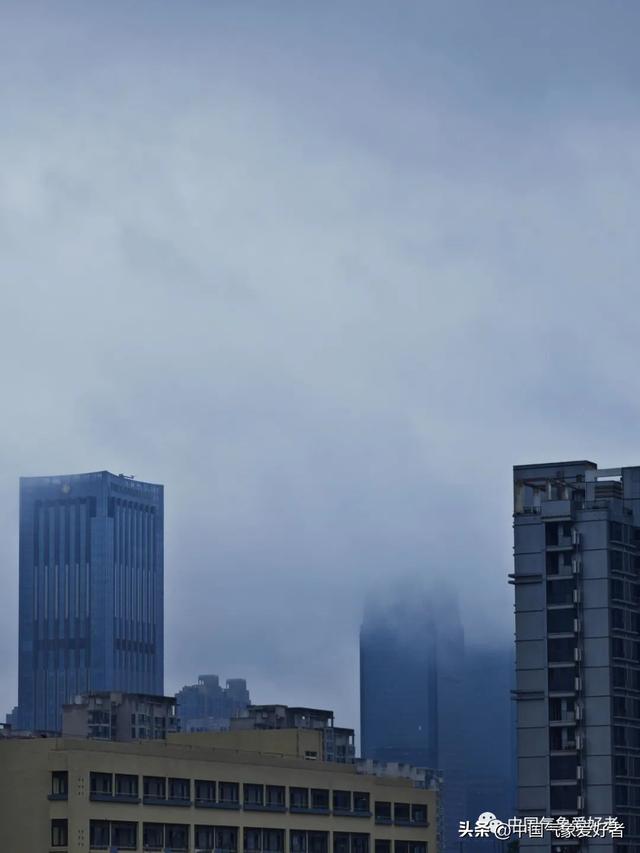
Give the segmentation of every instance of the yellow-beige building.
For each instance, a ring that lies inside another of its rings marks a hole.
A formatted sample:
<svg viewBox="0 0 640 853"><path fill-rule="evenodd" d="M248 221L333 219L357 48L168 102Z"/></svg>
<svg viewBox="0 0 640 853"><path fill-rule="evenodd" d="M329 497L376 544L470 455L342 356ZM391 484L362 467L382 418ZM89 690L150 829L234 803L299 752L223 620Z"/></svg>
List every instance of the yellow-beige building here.
<svg viewBox="0 0 640 853"><path fill-rule="evenodd" d="M90 853L94 851L140 851L228 853L437 853L437 793L408 779L365 773L358 765L318 761L308 756L321 754L320 731L284 730L172 735L166 740L123 742L70 738L0 738L0 852L5 853Z"/></svg>

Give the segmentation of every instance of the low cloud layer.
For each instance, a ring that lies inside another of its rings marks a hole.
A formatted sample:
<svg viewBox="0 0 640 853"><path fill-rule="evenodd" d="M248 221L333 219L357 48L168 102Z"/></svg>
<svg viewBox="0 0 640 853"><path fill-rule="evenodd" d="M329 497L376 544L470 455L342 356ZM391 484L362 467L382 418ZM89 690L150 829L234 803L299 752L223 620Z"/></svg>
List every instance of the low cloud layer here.
<svg viewBox="0 0 640 853"><path fill-rule="evenodd" d="M604 465L640 463L636 440L639 174L636 45L640 10L628 3L508 3L196 3L142 3L5 5L0 48L0 335L2 386L0 509L0 705L9 709L17 695L17 477L108 468L166 484L167 690L173 691L202 672L247 678L254 700L333 706L344 725L357 722L357 634L367 589L409 575L449 578L459 588L467 636L511 643L511 464L559 458L591 458Z"/></svg>

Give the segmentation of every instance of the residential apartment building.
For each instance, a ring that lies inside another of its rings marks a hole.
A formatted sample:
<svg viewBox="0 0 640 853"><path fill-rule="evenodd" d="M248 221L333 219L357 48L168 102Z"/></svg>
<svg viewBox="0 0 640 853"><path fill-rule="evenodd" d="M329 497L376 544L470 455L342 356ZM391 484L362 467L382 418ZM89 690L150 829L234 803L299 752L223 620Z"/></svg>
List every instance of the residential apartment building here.
<svg viewBox="0 0 640 853"><path fill-rule="evenodd" d="M74 702L63 706L62 727L62 736L119 741L126 741L146 739L165 739L168 734L179 730L175 699L168 697L112 692L85 694L75 698Z"/></svg>
<svg viewBox="0 0 640 853"><path fill-rule="evenodd" d="M251 705L237 717L231 719L231 730L311 729L321 733L321 748L316 755L308 756L325 761L334 761L342 763L352 763L355 757L354 729L334 726L334 715L332 711L302 707L291 707L283 705Z"/></svg>
<svg viewBox="0 0 640 853"><path fill-rule="evenodd" d="M516 623L516 688L518 739L518 802L520 815L616 816L626 825L624 839L566 839L551 849L565 853L581 850L640 852L640 476L640 467L601 470L590 461L574 461L514 467L514 571ZM547 839L521 839L520 849L540 851L551 848Z"/></svg>
<svg viewBox="0 0 640 853"><path fill-rule="evenodd" d="M47 477L20 478L19 562L19 695L18 728L22 730L60 732L62 706L81 693L114 690L163 695L163 487L103 472Z"/></svg>
<svg viewBox="0 0 640 853"><path fill-rule="evenodd" d="M416 786L414 779L365 774L353 765L304 760L305 751L321 746L321 734L315 731L285 730L273 731L225 732L229 736L260 735L260 750L219 748L216 734L170 736L168 740L131 743L55 738L0 738L0 849L12 853L89 853L93 851L159 851L215 853L437 853L436 832L437 790Z"/></svg>

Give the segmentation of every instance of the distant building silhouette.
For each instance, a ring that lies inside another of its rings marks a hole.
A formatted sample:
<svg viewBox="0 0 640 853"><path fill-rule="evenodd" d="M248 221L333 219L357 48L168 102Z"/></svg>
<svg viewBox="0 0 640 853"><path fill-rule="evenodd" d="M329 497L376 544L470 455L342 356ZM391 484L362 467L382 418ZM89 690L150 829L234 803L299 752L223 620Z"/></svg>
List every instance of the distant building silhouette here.
<svg viewBox="0 0 640 853"><path fill-rule="evenodd" d="M80 693L114 690L161 695L163 691L163 487L100 471L86 474L20 478L19 575L19 701L18 724L21 730L60 731L62 707Z"/></svg>
<svg viewBox="0 0 640 853"><path fill-rule="evenodd" d="M459 849L458 826L467 816L464 743L464 636L455 598L444 595L437 601L418 595L412 587L406 596L390 603L368 604L360 634L361 753L363 758L386 762L408 763L417 767L437 768L443 775L442 793L444 850L451 851Z"/></svg>
<svg viewBox="0 0 640 853"><path fill-rule="evenodd" d="M516 801L515 732L515 704L510 696L515 684L515 659L512 647L471 647L467 644L465 659L464 767L466 786L467 819L474 821L482 812L491 811L504 821L515 815ZM470 850L495 850L495 839L474 839L467 842Z"/></svg>
<svg viewBox="0 0 640 853"><path fill-rule="evenodd" d="M244 679L228 679L224 688L220 684L218 675L199 675L197 684L184 686L176 695L176 699L181 728L185 732L200 732L225 730L229 728L231 718L243 712L250 705L250 696Z"/></svg>

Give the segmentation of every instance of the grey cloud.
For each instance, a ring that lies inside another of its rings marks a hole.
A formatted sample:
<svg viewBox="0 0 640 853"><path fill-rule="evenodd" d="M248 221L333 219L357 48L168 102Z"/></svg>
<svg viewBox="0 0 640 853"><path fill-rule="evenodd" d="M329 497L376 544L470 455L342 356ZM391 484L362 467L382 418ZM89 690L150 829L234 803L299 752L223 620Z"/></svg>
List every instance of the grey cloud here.
<svg viewBox="0 0 640 853"><path fill-rule="evenodd" d="M357 632L366 590L411 575L452 578L460 591L468 636L511 642L510 557L510 466L515 462L587 456L608 465L637 461L637 191L637 53L632 38L640 13L631 4L570 2L508 3L251 3L111 4L6 5L3 22L0 187L0 338L3 399L0 565L2 569L0 705L15 700L17 476L108 467L167 484L167 686L174 689L204 670L248 677L254 698L334 706L345 725L356 721Z"/></svg>

